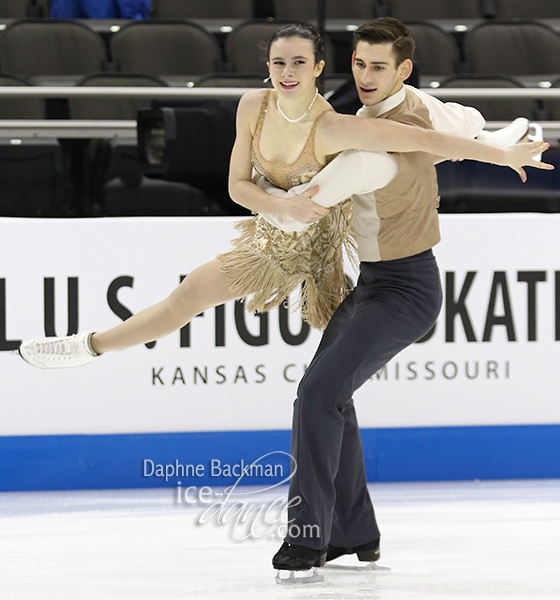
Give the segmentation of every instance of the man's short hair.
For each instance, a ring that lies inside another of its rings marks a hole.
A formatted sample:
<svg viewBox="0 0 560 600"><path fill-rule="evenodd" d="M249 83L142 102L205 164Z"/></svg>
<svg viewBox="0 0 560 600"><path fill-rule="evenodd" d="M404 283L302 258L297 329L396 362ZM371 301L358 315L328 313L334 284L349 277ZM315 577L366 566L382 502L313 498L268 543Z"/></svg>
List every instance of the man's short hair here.
<svg viewBox="0 0 560 600"><path fill-rule="evenodd" d="M359 27L354 33L354 51L358 43L362 41L371 44L391 43L393 47L393 51L396 61L396 66L400 65L404 60L408 59L413 60L415 45L414 39L410 35L408 28L400 21L391 17L382 17L371 20Z"/></svg>

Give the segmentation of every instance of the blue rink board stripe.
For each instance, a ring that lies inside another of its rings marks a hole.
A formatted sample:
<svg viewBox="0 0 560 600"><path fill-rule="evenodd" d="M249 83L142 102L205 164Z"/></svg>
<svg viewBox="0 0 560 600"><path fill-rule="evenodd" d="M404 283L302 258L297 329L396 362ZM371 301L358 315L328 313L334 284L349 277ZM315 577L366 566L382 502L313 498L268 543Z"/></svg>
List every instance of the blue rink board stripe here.
<svg viewBox="0 0 560 600"><path fill-rule="evenodd" d="M207 432L89 435L23 436L0 437L0 491L133 488L175 486L180 479L182 486L225 486L234 483L242 469L255 461L261 466L245 474L240 483L253 485L276 484L288 475L290 467L288 455L290 431ZM368 480L381 482L447 480L560 478L560 425L362 429L362 435ZM264 454L273 453L259 461ZM164 469L168 472L167 482Z"/></svg>

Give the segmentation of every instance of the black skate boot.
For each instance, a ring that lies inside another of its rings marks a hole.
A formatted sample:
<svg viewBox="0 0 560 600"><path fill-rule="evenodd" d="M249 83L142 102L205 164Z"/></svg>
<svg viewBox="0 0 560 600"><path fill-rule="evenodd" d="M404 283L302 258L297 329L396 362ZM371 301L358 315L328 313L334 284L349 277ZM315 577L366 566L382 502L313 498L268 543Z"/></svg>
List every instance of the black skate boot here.
<svg viewBox="0 0 560 600"><path fill-rule="evenodd" d="M379 560L380 556L380 538L378 538L371 542L351 548L346 548L329 545L327 552L326 561L331 561L344 555L357 554L358 559L363 562L374 562Z"/></svg>
<svg viewBox="0 0 560 600"><path fill-rule="evenodd" d="M316 573L316 568L324 566L327 554L327 549L317 550L303 546L296 545L284 542L281 547L272 560L273 567L277 569L276 582L280 584L308 583L322 581L324 578Z"/></svg>

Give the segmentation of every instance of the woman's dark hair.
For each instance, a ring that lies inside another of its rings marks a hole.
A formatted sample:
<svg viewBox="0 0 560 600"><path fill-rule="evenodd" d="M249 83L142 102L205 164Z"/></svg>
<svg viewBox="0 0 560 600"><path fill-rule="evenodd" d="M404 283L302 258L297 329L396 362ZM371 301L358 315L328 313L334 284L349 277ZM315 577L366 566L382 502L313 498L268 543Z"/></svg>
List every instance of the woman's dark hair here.
<svg viewBox="0 0 560 600"><path fill-rule="evenodd" d="M316 64L322 60L324 60L325 52L325 46L324 41L317 31L314 30L310 25L296 23L285 25L277 30L270 39L266 48L266 55L268 60L270 57L270 50L273 43L279 39L296 37L308 40L312 43L313 47L314 57Z"/></svg>

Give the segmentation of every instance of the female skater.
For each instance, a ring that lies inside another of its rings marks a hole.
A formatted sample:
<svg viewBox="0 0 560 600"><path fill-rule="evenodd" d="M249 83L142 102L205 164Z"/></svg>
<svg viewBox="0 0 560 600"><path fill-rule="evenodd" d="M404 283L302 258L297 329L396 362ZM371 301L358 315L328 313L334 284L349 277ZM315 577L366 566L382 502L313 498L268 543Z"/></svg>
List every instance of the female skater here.
<svg viewBox="0 0 560 600"><path fill-rule="evenodd" d="M242 235L233 242L233 249L192 271L168 297L109 330L97 333L87 332L64 338L42 338L24 342L19 350L24 360L36 367L52 368L82 365L105 353L153 341L180 329L198 314L210 308L234 299L247 299L247 310L266 311L282 303L289 293L304 283L300 304L303 318L315 327L323 328L347 292L342 267L343 246L352 243L349 201L327 209L312 201L316 187L292 198L280 198L266 192L252 181L252 168L273 184L285 190L309 180L343 150L354 149L376 152L424 152L449 158L478 160L512 167L523 175L522 165L552 168L531 158L548 147L545 143L520 144L502 149L472 140L379 119L369 119L337 114L323 97L317 93L316 80L324 67L322 38L310 28L300 25L289 25L277 31L269 42L268 61L273 90L257 90L246 93L240 100L237 117L237 133L230 164L230 194L232 199L258 215L238 223ZM261 213L290 218L308 226L303 232L285 232L268 222ZM341 172L340 177L352 178L352 173Z"/></svg>

